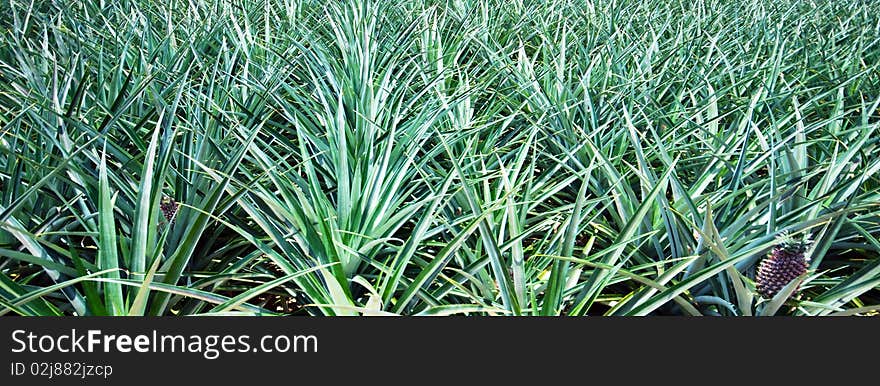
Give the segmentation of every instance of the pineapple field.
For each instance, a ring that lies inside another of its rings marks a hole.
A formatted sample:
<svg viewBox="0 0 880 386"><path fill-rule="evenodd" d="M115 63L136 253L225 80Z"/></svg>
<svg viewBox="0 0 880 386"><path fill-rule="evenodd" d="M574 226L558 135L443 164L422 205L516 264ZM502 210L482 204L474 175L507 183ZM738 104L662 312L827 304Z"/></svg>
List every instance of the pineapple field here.
<svg viewBox="0 0 880 386"><path fill-rule="evenodd" d="M192 315L405 316L868 316L880 313L880 2L865 0L646 0L213 0L145 1L5 0L0 6L0 316L188 316Z"/></svg>

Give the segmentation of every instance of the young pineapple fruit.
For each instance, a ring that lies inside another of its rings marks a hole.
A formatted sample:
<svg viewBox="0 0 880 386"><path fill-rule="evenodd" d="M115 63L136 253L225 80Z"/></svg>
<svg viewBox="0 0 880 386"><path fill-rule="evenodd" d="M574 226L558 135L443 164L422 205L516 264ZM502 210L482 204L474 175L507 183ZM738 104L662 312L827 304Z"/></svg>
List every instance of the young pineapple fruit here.
<svg viewBox="0 0 880 386"><path fill-rule="evenodd" d="M774 297L784 287L807 271L809 264L809 257L805 254L811 242L808 237L798 240L784 234L780 239L780 243L761 261L757 270L756 289L763 297L769 299ZM797 288L792 294L797 293Z"/></svg>
<svg viewBox="0 0 880 386"><path fill-rule="evenodd" d="M168 196L163 196L162 200L160 203L160 209L168 224L173 224L173 220L176 213L178 209L178 203L172 198Z"/></svg>

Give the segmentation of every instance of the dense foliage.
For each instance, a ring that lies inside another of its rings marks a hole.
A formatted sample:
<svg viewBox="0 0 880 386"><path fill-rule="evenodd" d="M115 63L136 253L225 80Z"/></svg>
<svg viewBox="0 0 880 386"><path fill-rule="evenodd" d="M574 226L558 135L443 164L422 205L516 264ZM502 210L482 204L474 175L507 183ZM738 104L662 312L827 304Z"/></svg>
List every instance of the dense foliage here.
<svg viewBox="0 0 880 386"><path fill-rule="evenodd" d="M113 1L9 0L0 7L0 315L110 315L279 314L318 315L866 315L880 309L880 150L880 2L849 0L778 1L370 0L261 0ZM755 291L755 266L787 237L807 238L808 270L768 300Z"/></svg>

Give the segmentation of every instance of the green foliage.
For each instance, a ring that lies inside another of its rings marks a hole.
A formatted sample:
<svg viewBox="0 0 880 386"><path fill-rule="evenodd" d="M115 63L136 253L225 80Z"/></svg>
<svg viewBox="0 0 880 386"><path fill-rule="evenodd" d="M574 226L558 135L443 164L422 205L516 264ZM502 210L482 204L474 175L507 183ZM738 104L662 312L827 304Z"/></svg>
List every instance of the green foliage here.
<svg viewBox="0 0 880 386"><path fill-rule="evenodd" d="M868 1L641 1L359 0L198 0L183 2L9 0L0 7L0 314L41 315L653 315L864 315L878 312L880 284L880 3ZM812 235L810 271L773 299L762 299L753 286L754 267L783 234ZM178 210L170 220L159 210L164 199L178 203Z"/></svg>

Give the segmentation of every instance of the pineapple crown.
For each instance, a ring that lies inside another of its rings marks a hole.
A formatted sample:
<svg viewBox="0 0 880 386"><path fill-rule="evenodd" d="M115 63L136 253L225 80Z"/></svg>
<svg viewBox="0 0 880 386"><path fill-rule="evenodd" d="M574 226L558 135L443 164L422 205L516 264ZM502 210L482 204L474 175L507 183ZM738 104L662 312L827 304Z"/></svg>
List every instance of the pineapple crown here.
<svg viewBox="0 0 880 386"><path fill-rule="evenodd" d="M789 253L804 254L806 253L809 247L813 242L811 238L811 234L807 233L800 237L795 236L786 231L782 231L777 237L778 248L782 249ZM809 255L804 257L809 261Z"/></svg>

